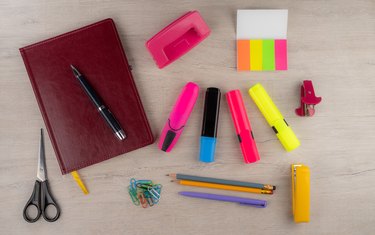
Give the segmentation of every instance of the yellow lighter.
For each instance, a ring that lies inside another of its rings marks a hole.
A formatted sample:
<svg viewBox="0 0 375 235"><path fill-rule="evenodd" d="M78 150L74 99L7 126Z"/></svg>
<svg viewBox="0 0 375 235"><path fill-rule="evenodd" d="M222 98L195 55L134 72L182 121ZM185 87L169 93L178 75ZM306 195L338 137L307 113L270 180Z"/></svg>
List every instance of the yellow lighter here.
<svg viewBox="0 0 375 235"><path fill-rule="evenodd" d="M291 128L285 120L280 112L266 91L260 83L258 83L249 89L249 94L265 118L276 134L278 138L283 146L287 151L291 151L298 147L301 144Z"/></svg>
<svg viewBox="0 0 375 235"><path fill-rule="evenodd" d="M300 164L292 164L291 168L292 182L292 203L294 219L295 223L309 222L310 208L310 171L308 167L304 165Z"/></svg>

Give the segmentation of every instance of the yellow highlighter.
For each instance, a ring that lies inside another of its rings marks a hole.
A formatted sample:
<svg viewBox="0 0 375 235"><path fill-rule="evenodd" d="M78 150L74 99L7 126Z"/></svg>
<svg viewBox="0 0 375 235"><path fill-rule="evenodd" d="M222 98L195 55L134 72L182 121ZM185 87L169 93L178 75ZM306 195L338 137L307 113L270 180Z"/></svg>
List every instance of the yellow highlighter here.
<svg viewBox="0 0 375 235"><path fill-rule="evenodd" d="M258 83L249 89L249 94L265 118L276 134L278 138L283 146L287 151L291 151L298 147L301 144L291 128L285 120L280 112L266 91L260 83Z"/></svg>
<svg viewBox="0 0 375 235"><path fill-rule="evenodd" d="M291 166L292 184L292 203L294 219L295 223L309 222L310 218L310 171L308 167L304 165L300 164L294 164Z"/></svg>

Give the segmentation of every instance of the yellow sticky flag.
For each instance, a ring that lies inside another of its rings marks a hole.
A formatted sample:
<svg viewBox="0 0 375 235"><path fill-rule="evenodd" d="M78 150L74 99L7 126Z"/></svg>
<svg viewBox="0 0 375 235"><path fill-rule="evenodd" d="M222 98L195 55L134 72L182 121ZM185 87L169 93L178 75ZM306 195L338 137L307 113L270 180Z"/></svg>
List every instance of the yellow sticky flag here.
<svg viewBox="0 0 375 235"><path fill-rule="evenodd" d="M250 40L250 70L256 71L260 71L263 70L262 65L263 61L262 60L262 40Z"/></svg>

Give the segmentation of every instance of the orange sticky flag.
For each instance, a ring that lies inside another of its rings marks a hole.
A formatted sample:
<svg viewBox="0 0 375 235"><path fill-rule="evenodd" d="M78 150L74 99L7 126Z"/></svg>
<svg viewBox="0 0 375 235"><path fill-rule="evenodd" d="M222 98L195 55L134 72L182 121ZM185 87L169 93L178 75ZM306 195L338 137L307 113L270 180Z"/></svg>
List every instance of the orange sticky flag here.
<svg viewBox="0 0 375 235"><path fill-rule="evenodd" d="M250 41L248 40L237 40L237 70L239 71L250 70Z"/></svg>

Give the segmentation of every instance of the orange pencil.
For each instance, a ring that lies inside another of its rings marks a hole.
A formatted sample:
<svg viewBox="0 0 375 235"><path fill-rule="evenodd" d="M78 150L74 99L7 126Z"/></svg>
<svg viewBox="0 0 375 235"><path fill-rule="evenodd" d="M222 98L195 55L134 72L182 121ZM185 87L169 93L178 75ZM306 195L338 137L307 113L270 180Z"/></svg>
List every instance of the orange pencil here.
<svg viewBox="0 0 375 235"><path fill-rule="evenodd" d="M243 187L238 186L226 185L211 183L200 182L187 180L178 180L176 182L182 185L199 187L210 188L226 190L236 191L253 193L264 194L273 194L273 191L271 190L267 190L255 188Z"/></svg>

